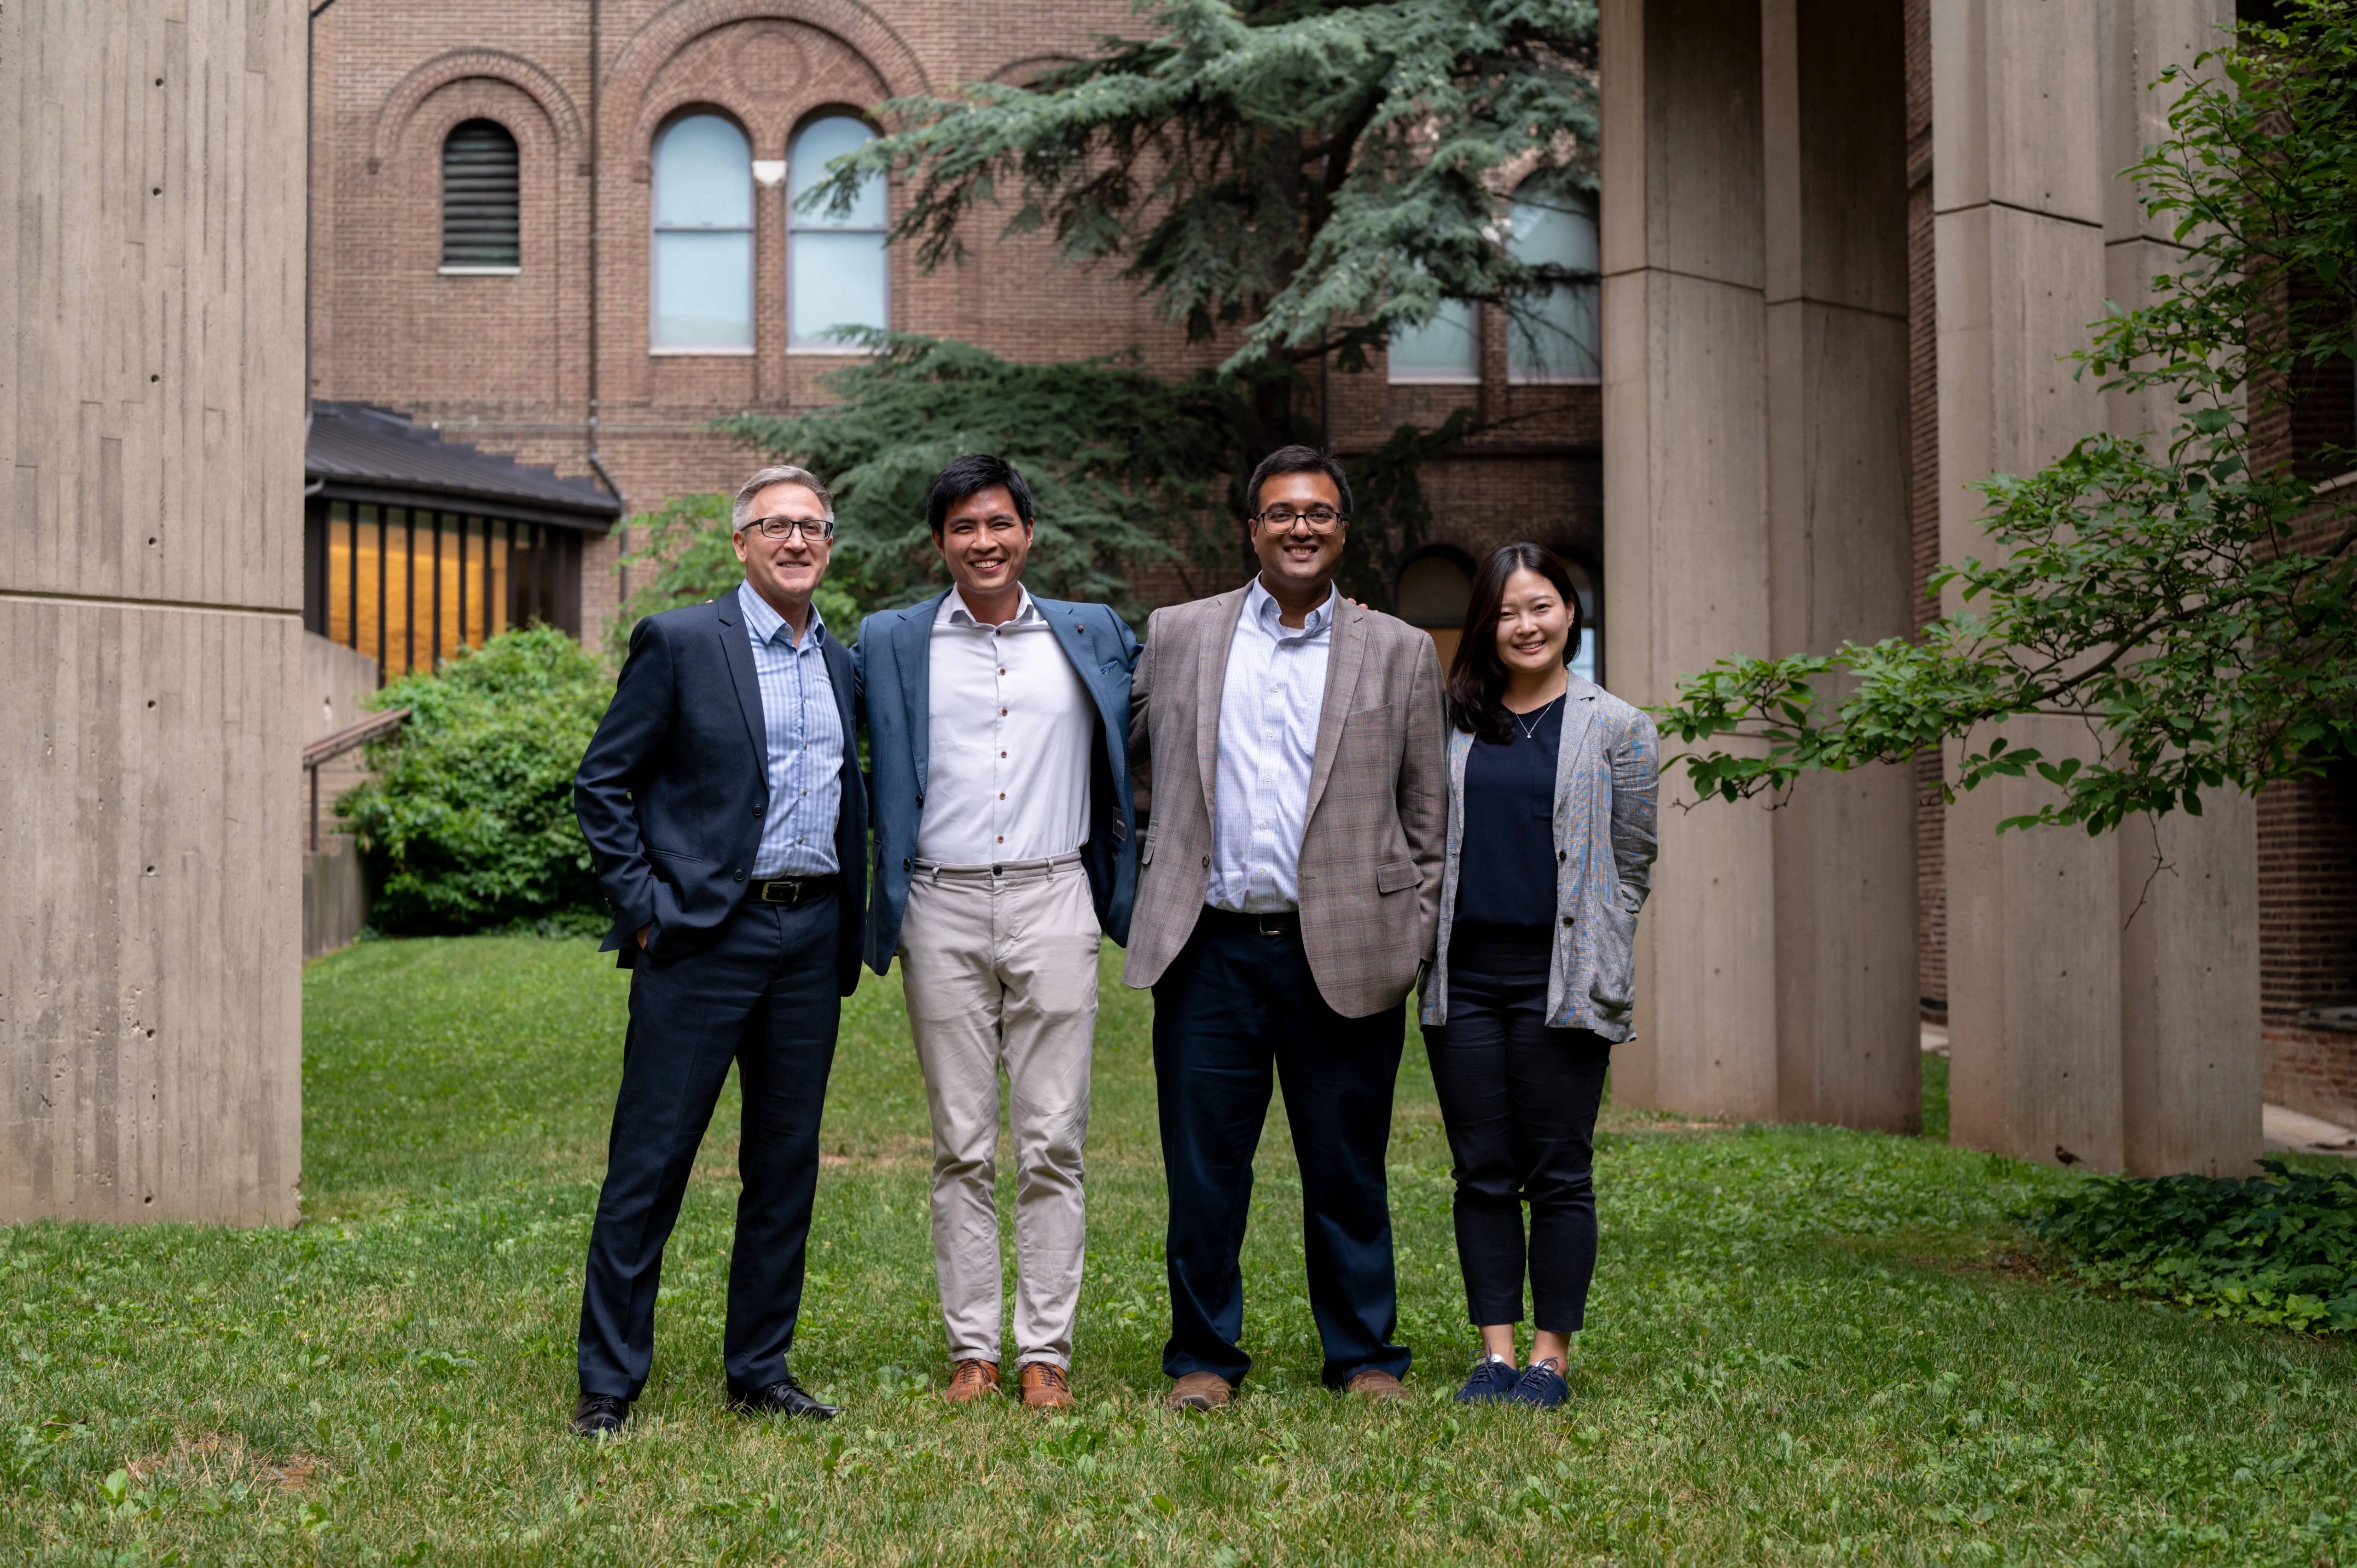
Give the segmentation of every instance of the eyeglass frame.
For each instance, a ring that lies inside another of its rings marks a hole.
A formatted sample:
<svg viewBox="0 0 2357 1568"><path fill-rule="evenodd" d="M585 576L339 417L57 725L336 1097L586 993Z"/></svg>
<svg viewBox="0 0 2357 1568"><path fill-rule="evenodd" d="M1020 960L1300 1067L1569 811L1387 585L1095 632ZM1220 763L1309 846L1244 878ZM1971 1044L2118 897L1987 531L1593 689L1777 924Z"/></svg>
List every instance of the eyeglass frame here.
<svg viewBox="0 0 2357 1568"><path fill-rule="evenodd" d="M1256 524L1266 523L1273 528L1282 527L1283 531L1289 532L1296 522L1308 524L1313 535L1327 535L1347 526L1351 521L1348 513L1339 509L1323 507L1308 510L1297 510L1286 507L1286 521L1281 524L1273 521L1271 515L1277 508L1270 508L1251 515L1249 521ZM1319 510L1329 511L1332 521L1321 529L1313 520L1313 512Z"/></svg>
<svg viewBox="0 0 2357 1568"><path fill-rule="evenodd" d="M773 515L748 519L734 532L740 533L749 530L759 530L763 538L773 541L789 539L798 535L806 543L831 543L836 530L834 520L826 518L808 519ZM774 533L769 526L771 522L782 525Z"/></svg>

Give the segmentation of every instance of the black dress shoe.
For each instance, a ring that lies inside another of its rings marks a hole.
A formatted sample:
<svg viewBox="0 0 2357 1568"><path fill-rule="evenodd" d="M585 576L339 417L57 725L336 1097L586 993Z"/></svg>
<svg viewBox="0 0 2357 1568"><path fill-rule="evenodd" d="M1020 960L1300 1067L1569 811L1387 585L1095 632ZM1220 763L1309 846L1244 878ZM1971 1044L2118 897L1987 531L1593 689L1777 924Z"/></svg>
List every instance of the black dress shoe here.
<svg viewBox="0 0 2357 1568"><path fill-rule="evenodd" d="M570 1430L580 1436L619 1435L629 1417L630 1402L618 1396L585 1393L579 1399L570 1423Z"/></svg>
<svg viewBox="0 0 2357 1568"><path fill-rule="evenodd" d="M749 1393L731 1388L729 1407L738 1413L749 1415L778 1414L824 1421L838 1415L842 1407L823 1402L810 1396L791 1375Z"/></svg>

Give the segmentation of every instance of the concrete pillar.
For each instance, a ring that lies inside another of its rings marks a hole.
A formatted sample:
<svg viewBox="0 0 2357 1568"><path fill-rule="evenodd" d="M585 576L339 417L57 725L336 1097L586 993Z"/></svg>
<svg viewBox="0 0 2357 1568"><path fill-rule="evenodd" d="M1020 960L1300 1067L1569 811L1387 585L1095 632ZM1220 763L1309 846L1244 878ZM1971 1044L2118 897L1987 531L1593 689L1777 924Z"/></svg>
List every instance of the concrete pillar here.
<svg viewBox="0 0 2357 1568"><path fill-rule="evenodd" d="M1644 704L1670 698L1675 680L1731 651L1770 647L1760 30L1759 10L1706 0L1606 0L1601 8L1603 317L1608 665L1618 694ZM1664 774L1659 864L1640 938L1636 1042L1615 1052L1615 1095L1624 1102L1763 1120L1778 1112L1774 851L1770 813L1756 805L1680 808L1687 791Z"/></svg>
<svg viewBox="0 0 2357 1568"><path fill-rule="evenodd" d="M0 882L11 889L0 956L0 1219L178 1219L285 1223L297 1219L300 1123L299 811L302 406L303 11L246 0L34 0L0 8L0 96L12 127L0 143L0 207L14 225L0 256L0 412L8 548L0 561Z"/></svg>
<svg viewBox="0 0 2357 1568"><path fill-rule="evenodd" d="M1765 0L1762 9L1766 274L1765 360L1771 653L1781 657L1910 632L1911 546L1908 518L1908 331L1904 71L1900 11L1883 0ZM1804 780L1773 821L1778 1112L1781 1118L1911 1132L1920 1125L1920 1057L1916 966L1913 790L1910 768L1889 768Z"/></svg>
<svg viewBox="0 0 2357 1568"><path fill-rule="evenodd" d="M2179 855L2179 876L2156 881L2142 912L2122 930L2150 871L2150 829L2093 840L2073 831L1996 834L1996 822L2051 797L2037 779L1985 785L1949 811L1946 836L1953 1139L2038 1160L2071 1157L2099 1168L2231 1168L2257 1145L2255 906L2248 805L2227 802L2195 828L2169 822L2161 840ZM2221 7L2212 0L2108 0L2083 6L2016 0L1959 0L1932 8L1943 559L1986 553L1982 497L1963 486L1994 471L2029 472L2107 424L2145 429L2154 411L2115 407L2069 362L2110 294L2147 273L2158 253L2115 171L2158 133L2147 82L2169 59L2187 59ZM2061 716L2029 716L2002 733L2054 758L2088 753L2084 727ZM2196 1085L2239 1096L2247 1079L2248 1110L2201 1105Z"/></svg>

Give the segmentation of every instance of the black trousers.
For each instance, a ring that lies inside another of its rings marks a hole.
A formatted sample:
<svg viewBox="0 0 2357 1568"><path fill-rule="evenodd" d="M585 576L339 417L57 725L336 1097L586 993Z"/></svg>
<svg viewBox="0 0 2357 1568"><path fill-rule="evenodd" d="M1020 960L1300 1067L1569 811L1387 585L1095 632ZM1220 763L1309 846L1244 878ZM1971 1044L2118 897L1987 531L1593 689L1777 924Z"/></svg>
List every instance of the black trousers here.
<svg viewBox="0 0 2357 1568"><path fill-rule="evenodd" d="M1266 936L1254 918L1205 909L1188 945L1155 987L1154 1055L1169 1209L1166 1252L1173 1325L1162 1364L1172 1378L1200 1369L1240 1382L1252 1362L1240 1348L1244 1294L1240 1262L1254 1181L1253 1164L1275 1078L1280 1076L1303 1186L1303 1227L1309 1300L1324 1349L1323 1379L1334 1387L1367 1368L1405 1374L1411 1353L1397 1342L1396 1291L1384 1162L1405 1025L1400 1005L1359 1019L1339 1015L1319 995L1297 929Z"/></svg>
<svg viewBox="0 0 2357 1568"><path fill-rule="evenodd" d="M1471 1320L1477 1326L1521 1323L1526 1256L1523 1208L1529 1205L1527 1267L1536 1329L1566 1334L1580 1330L1597 1253L1597 1220L1591 1174L1594 1130L1609 1064L1610 1044L1589 1031L1549 1028L1544 1023L1551 931L1504 929L1459 932L1449 947L1448 1024L1426 1029L1427 1053L1454 1160L1454 1225Z"/></svg>
<svg viewBox="0 0 2357 1568"><path fill-rule="evenodd" d="M818 1163L821 1111L836 1044L841 1005L837 980L837 897L826 895L797 907L748 902L696 952L662 960L642 951L634 971L624 1067L587 1266L577 1351L581 1391L636 1399L649 1378L662 1261L697 1151L732 1062L738 1066L743 1103L739 1166L742 1182L729 1273L723 1359L732 1391L754 1392L783 1377L800 1305Z"/></svg>

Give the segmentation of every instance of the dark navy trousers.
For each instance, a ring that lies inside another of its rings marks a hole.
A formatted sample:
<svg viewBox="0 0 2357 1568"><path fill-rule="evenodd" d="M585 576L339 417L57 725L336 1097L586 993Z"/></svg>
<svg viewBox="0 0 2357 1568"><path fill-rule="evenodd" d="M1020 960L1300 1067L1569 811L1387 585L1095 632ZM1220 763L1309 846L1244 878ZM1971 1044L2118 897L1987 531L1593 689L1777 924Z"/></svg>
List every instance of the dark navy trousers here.
<svg viewBox="0 0 2357 1568"><path fill-rule="evenodd" d="M1396 1342L1396 1290L1385 1169L1394 1090L1404 1046L1404 1008L1397 1004L1363 1018L1342 1017L1320 997L1296 926L1284 920L1280 935L1264 934L1256 918L1205 909L1189 943L1155 987L1154 1053L1169 1210L1166 1253L1173 1323L1163 1368L1173 1378L1201 1369L1238 1383L1252 1365L1240 1345L1244 1301L1240 1260L1253 1190L1253 1164L1275 1079L1281 1081L1303 1187L1303 1234L1311 1311L1324 1348L1323 1380L1336 1387L1364 1369L1405 1374L1411 1353Z"/></svg>
<svg viewBox="0 0 2357 1568"><path fill-rule="evenodd" d="M634 969L623 1073L587 1260L577 1351L581 1391L636 1400L649 1377L662 1261L697 1152L732 1062L738 1067L743 1110L738 1165L742 1182L729 1273L723 1359L732 1391L753 1393L784 1378L801 1300L817 1171L822 1106L836 1046L840 1012L838 897L828 894L796 907L748 901L725 921L709 945L683 955L640 952Z"/></svg>

